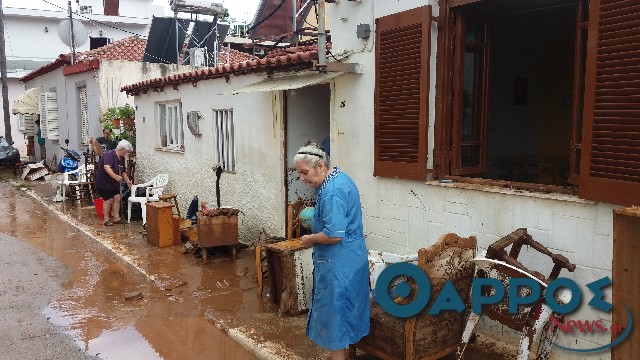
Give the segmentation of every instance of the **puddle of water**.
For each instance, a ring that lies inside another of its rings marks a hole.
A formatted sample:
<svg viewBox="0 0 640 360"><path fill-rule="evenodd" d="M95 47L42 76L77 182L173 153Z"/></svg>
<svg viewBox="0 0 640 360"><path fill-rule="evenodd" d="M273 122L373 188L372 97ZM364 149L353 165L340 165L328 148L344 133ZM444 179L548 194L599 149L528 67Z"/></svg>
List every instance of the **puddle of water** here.
<svg viewBox="0 0 640 360"><path fill-rule="evenodd" d="M163 290L143 277L106 250L103 246L63 221L22 192L9 188L9 184L0 182L0 228L3 232L20 239L57 259L69 269L69 280L62 285L63 291L54 297L43 313L53 324L61 326L71 334L79 346L87 352L105 359L130 359L133 355L137 359L257 359L254 355L244 349L205 319L203 308L216 307L223 309L233 309L243 302L242 280L233 275L235 267L231 261L227 266L227 270L213 274L209 268L195 267L180 269L165 268L166 273L176 270L190 282L170 291ZM144 295L140 300L125 300L124 294L139 291ZM133 252L133 256L151 258L147 261L155 260L151 254ZM135 239L138 229L131 231L133 239L117 239L124 241L145 241L140 238ZM216 281L224 283L225 278L229 284L225 289L216 288ZM102 226L98 221L94 221L96 229Z"/></svg>

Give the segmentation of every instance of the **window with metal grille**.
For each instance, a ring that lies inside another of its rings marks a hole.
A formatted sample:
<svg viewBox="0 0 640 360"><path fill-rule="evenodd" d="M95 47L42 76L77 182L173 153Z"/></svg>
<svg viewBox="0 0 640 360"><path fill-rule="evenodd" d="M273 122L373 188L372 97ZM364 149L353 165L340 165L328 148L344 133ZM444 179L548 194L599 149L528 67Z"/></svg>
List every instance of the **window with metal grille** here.
<svg viewBox="0 0 640 360"><path fill-rule="evenodd" d="M214 136L216 148L216 159L219 165L226 171L235 172L236 164L236 155L234 129L233 118L233 110L213 110L213 116Z"/></svg>
<svg viewBox="0 0 640 360"><path fill-rule="evenodd" d="M183 149L184 143L184 137L183 120L181 108L181 103L163 103L158 105L159 123L160 146L164 148L172 148Z"/></svg>
<svg viewBox="0 0 640 360"><path fill-rule="evenodd" d="M78 88L79 92L80 118L81 128L81 144L88 144L90 136L89 133L89 119L88 110L87 87L83 86Z"/></svg>

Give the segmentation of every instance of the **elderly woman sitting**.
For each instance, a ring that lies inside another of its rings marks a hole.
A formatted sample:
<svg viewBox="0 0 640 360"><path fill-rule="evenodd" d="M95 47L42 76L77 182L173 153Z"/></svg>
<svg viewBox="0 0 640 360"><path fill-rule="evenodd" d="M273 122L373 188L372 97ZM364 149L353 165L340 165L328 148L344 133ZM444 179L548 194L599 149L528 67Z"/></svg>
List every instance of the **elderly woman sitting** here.
<svg viewBox="0 0 640 360"><path fill-rule="evenodd" d="M104 226L109 226L122 223L122 219L120 215L121 196L120 191L121 182L124 180L129 188L132 185L126 170L125 156L129 153L133 152L133 146L126 140L121 140L117 145L115 150L110 150L104 153L100 160L97 170L95 183L97 191L104 200L103 207L103 211L105 218Z"/></svg>

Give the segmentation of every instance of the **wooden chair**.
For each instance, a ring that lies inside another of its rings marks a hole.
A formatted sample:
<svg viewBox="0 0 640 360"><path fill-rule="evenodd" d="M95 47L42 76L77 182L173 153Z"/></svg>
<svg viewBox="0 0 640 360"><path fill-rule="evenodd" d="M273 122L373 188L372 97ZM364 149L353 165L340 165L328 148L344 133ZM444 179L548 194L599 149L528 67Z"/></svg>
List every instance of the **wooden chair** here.
<svg viewBox="0 0 640 360"><path fill-rule="evenodd" d="M300 221L299 214L303 206L303 201L300 197L296 202L288 204L287 209L287 219L286 240L296 238L300 238L301 234ZM266 254L263 246L266 245L259 242L256 247L256 272L258 284L258 292L259 296L262 296L264 282L268 275L268 267Z"/></svg>
<svg viewBox="0 0 640 360"><path fill-rule="evenodd" d="M455 352L462 336L465 314L448 311L435 315L428 315L428 310L448 280L452 282L465 304L469 304L471 287L474 271L473 259L476 253L476 237L464 238L452 233L441 236L435 244L418 251L418 265L427 275L431 281L432 291L431 298L425 309L413 318L403 319L395 317L387 313L376 303L371 304L370 333L349 349L351 355L355 356L355 348L360 349L382 359L436 359Z"/></svg>
<svg viewBox="0 0 640 360"><path fill-rule="evenodd" d="M556 332L548 330L550 316L557 316L544 301L544 293L548 284L557 278L563 269L573 272L576 268L562 255L553 253L543 245L537 242L528 234L526 229L520 228L489 246L485 257L481 256L473 260L477 267L476 277L492 278L499 280L504 288L508 289L510 279L517 278L529 278L535 280L539 287L539 297L534 303L526 305L520 305L516 314L510 313L508 307L509 299L507 290L503 299L500 303L483 308L482 314L471 313L467 321L461 343L457 351L457 355L460 360L481 316L486 316L514 330L522 332L517 356L517 360L525 360L529 357L536 334L542 334L536 356L538 360L548 359L550 354ZM550 258L554 265L548 276L524 266L518 259L521 249L525 245ZM556 300L562 303L568 303L571 298L570 291L563 289L556 293ZM530 294L531 290L523 287L521 296ZM505 250L510 247L509 253Z"/></svg>

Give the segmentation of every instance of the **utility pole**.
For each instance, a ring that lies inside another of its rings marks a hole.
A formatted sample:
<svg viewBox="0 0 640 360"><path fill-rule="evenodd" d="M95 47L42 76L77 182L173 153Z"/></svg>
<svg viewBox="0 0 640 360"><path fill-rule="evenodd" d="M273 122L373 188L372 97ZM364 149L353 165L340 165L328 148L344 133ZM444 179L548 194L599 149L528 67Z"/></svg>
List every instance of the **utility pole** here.
<svg viewBox="0 0 640 360"><path fill-rule="evenodd" d="M76 51L75 40L73 24L72 11L71 0L69 0L68 3L68 9L70 26L71 40L71 52L72 56L71 60L71 64L75 64L76 62Z"/></svg>
<svg viewBox="0 0 640 360"><path fill-rule="evenodd" d="M4 25L4 16L2 0L0 0L0 73L1 71L0 78L2 90L2 97L5 131L5 137L7 141L12 142L11 130L11 121L10 117L8 93L7 76L7 70L5 46Z"/></svg>

